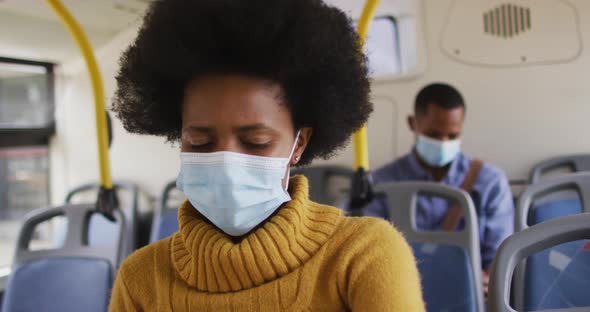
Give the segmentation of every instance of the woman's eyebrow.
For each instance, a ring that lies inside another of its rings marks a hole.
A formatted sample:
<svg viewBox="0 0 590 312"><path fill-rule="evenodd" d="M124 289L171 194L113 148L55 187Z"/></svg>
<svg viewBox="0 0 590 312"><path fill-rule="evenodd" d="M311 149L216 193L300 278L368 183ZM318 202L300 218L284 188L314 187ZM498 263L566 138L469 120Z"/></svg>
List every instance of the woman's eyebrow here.
<svg viewBox="0 0 590 312"><path fill-rule="evenodd" d="M257 124L241 126L234 128L234 132L235 131L239 133L254 131L262 130L266 130L277 131L272 128L260 123L258 124Z"/></svg>
<svg viewBox="0 0 590 312"><path fill-rule="evenodd" d="M216 131L213 128L207 127L190 126L185 128L182 130L191 133L213 133Z"/></svg>

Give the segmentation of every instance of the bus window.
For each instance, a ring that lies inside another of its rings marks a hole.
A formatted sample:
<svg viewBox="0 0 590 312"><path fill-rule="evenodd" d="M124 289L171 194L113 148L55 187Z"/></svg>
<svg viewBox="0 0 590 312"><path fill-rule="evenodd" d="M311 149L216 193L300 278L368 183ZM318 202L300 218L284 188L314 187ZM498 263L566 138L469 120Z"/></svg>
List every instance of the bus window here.
<svg viewBox="0 0 590 312"><path fill-rule="evenodd" d="M21 221L26 214L35 209L49 206L48 161L48 152L47 147L25 147L23 148L8 148L0 149L0 266L10 266L14 247Z"/></svg>
<svg viewBox="0 0 590 312"><path fill-rule="evenodd" d="M11 266L16 241L20 225L24 216L29 212L35 209L47 207L49 203L49 139L54 130L53 77L53 64L0 58L0 269ZM39 231L39 240L51 240L46 234L52 231Z"/></svg>

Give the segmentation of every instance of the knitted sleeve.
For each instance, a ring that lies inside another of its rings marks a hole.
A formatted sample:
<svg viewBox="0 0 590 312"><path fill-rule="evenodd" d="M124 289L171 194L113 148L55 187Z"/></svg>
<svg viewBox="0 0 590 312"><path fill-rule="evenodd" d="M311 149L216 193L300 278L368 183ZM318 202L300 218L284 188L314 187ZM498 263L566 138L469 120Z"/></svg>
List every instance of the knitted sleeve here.
<svg viewBox="0 0 590 312"><path fill-rule="evenodd" d="M388 222L371 218L370 222L363 229L356 233L359 240L357 251L350 260L348 272L347 299L349 307L352 311L425 311L418 272L413 254L411 249L401 234L392 227Z"/></svg>

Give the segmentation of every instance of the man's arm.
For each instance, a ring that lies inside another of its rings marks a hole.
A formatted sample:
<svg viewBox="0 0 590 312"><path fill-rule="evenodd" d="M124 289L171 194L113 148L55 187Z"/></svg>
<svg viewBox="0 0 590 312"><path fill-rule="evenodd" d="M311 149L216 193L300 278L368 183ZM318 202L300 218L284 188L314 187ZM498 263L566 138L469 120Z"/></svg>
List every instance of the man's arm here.
<svg viewBox="0 0 590 312"><path fill-rule="evenodd" d="M485 222L484 235L481 246L482 262L482 269L487 270L495 256L496 252L503 240L512 234L514 230L514 207L512 195L508 181L504 173L498 171L497 176L493 181L489 188L489 192L486 197L485 206L482 210L485 214Z"/></svg>
<svg viewBox="0 0 590 312"><path fill-rule="evenodd" d="M377 198L376 198L366 206L363 210L363 215L366 216L376 217L385 219L389 219L389 210L387 206L387 201L385 197L386 196L381 196Z"/></svg>

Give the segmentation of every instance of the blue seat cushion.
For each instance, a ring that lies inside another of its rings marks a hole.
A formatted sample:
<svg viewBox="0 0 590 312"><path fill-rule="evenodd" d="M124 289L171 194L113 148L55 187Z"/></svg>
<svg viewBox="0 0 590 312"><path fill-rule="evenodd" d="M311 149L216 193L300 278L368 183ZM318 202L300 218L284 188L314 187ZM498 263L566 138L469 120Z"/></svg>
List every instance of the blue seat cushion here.
<svg viewBox="0 0 590 312"><path fill-rule="evenodd" d="M179 227L178 219L177 214L177 209L172 211L168 211L164 213L160 216L159 220L156 221L158 225L157 232L155 236L155 241L160 240L172 235L173 234L178 231Z"/></svg>
<svg viewBox="0 0 590 312"><path fill-rule="evenodd" d="M108 310L109 297L113 281L113 270L108 261L96 259L72 258L52 258L34 261L18 266L10 277L4 298L3 312L22 312L45 311L49 312L90 311L103 312Z"/></svg>
<svg viewBox="0 0 590 312"><path fill-rule="evenodd" d="M102 215L96 213L90 216L88 235L88 242L89 246L112 246L118 243L120 227L120 223L113 222L107 219Z"/></svg>
<svg viewBox="0 0 590 312"><path fill-rule="evenodd" d="M457 246L411 243L415 255L422 282L424 299L428 311L454 311L458 312L477 311L477 299L474 286L474 280L471 268L471 263L468 255L465 249Z"/></svg>
<svg viewBox="0 0 590 312"><path fill-rule="evenodd" d="M539 205L529 213L528 224L532 225L536 224L553 219L566 216L571 215L582 213L582 205L580 199L569 199L565 200L550 201Z"/></svg>
<svg viewBox="0 0 590 312"><path fill-rule="evenodd" d="M120 223L113 222L107 219L103 216L97 213L95 213L90 216L88 227L88 246L112 246L118 243L120 227ZM64 246L67 234L67 225L62 224L56 228L54 238L55 246Z"/></svg>
<svg viewBox="0 0 590 312"><path fill-rule="evenodd" d="M525 309L531 311L545 309L555 309L571 307L581 307L590 306L590 297L584 289L590 289L590 251L583 250L584 241L576 241L553 247L531 256L527 260L525 280ZM560 217L582 213L582 205L581 200L577 199L563 199L544 202L531 211L529 215L528 223L532 225Z"/></svg>

